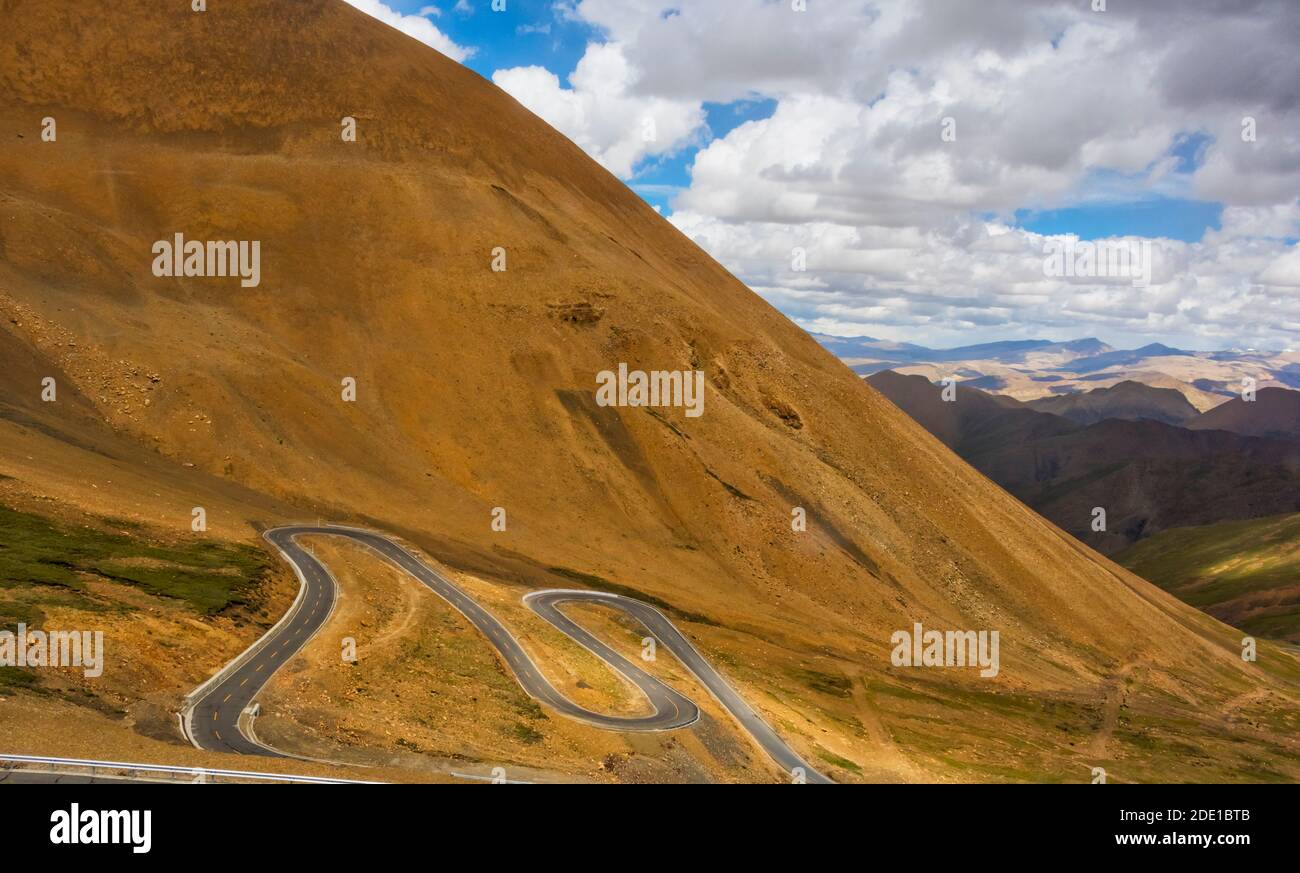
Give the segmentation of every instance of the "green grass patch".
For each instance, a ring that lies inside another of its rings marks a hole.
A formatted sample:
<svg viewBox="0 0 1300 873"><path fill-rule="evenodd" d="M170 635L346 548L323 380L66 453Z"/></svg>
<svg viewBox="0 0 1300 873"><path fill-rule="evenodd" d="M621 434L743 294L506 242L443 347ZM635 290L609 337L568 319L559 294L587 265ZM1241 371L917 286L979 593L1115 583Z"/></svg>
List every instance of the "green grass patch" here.
<svg viewBox="0 0 1300 873"><path fill-rule="evenodd" d="M41 682L35 670L6 666L0 666L0 689L7 690L32 690L38 688Z"/></svg>
<svg viewBox="0 0 1300 873"><path fill-rule="evenodd" d="M829 696L840 698L851 698L853 681L846 676L829 674L809 669L799 669L791 672L792 677L810 689Z"/></svg>
<svg viewBox="0 0 1300 873"><path fill-rule="evenodd" d="M815 745L815 751L818 757L824 762L856 774L862 774L862 768L852 761L837 755L825 749L819 745Z"/></svg>
<svg viewBox="0 0 1300 873"><path fill-rule="evenodd" d="M45 615L44 611L37 604L24 600L0 600L0 629L15 629L20 623L34 629L42 627Z"/></svg>
<svg viewBox="0 0 1300 873"><path fill-rule="evenodd" d="M1300 597L1296 594L1300 571L1300 513L1162 531L1115 555L1117 562L1195 607L1229 619L1250 634L1300 642ZM1272 603L1246 605L1250 595L1275 591L1280 594ZM1242 618L1234 619L1240 600Z"/></svg>
<svg viewBox="0 0 1300 873"><path fill-rule="evenodd" d="M526 718L534 720L547 720L545 712L539 703L530 697L526 697L513 702L514 708L519 715Z"/></svg>
<svg viewBox="0 0 1300 873"><path fill-rule="evenodd" d="M257 583L271 565L267 553L249 546L201 540L178 545L158 545L145 542L140 537L95 527L64 525L37 515L0 507L0 588L29 590L34 586L50 586L83 593L86 573L138 587L156 595L179 599L201 613L215 613L235 604L248 603ZM0 603L0 613L18 608L14 601Z"/></svg>
<svg viewBox="0 0 1300 873"><path fill-rule="evenodd" d="M544 738L543 734L535 729L530 725L516 721L511 727L511 735L523 743L531 745L541 742Z"/></svg>

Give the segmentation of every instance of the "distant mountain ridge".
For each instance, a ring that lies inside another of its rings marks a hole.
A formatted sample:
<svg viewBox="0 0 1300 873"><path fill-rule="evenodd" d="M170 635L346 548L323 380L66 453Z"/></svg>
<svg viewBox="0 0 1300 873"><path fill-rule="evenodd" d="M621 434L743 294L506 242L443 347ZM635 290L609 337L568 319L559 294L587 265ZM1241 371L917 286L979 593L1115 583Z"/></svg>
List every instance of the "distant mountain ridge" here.
<svg viewBox="0 0 1300 873"><path fill-rule="evenodd" d="M870 376L868 382L978 470L1075 537L1104 553L1113 553L1159 530L1300 511L1300 439L1271 439L1212 429L1193 430L1154 420L1125 420L1110 418L1084 424L964 385L956 387L954 402L943 401L940 387L923 378L886 371ZM1092 524L1096 507L1106 509L1106 530L1094 532Z"/></svg>
<svg viewBox="0 0 1300 873"><path fill-rule="evenodd" d="M1066 372L1089 373L1119 365L1132 365L1146 358L1157 357L1192 357L1195 353L1155 343L1133 350L1113 350L1092 356L1079 358L1056 369Z"/></svg>
<svg viewBox="0 0 1300 873"><path fill-rule="evenodd" d="M1239 395L1249 379L1258 387L1300 388L1300 353L1234 349L1195 352L1154 342L1135 349L1117 349L1094 337L1061 342L1049 340L1015 340L939 349L866 337L844 338L815 333L813 338L844 361L859 376L866 377L886 369L909 375L922 375L934 382L949 377L963 384L1024 401L1068 395L1129 382L1178 391L1200 413Z"/></svg>
<svg viewBox="0 0 1300 873"><path fill-rule="evenodd" d="M1107 419L1134 420L1152 420L1174 425L1182 425L1202 415L1179 391L1170 388L1157 388L1129 380L1107 387L1055 396L1027 402L1029 407L1038 411L1059 415L1078 424L1091 424Z"/></svg>
<svg viewBox="0 0 1300 873"><path fill-rule="evenodd" d="M1099 355L1111 351L1111 347L1096 338L1089 338L1063 342L1048 340L1018 340L987 343L944 349L935 349L909 343L896 342L864 336L844 338L823 334L813 334L814 339L841 358L874 357L881 361L912 362L959 361L975 359L986 359L1020 363L1029 352L1063 352L1082 357Z"/></svg>
<svg viewBox="0 0 1300 873"><path fill-rule="evenodd" d="M1287 439L1300 437L1300 391L1277 388L1264 388L1257 392L1256 399L1252 401L1236 398L1201 415L1186 425L1196 430L1225 430L1244 435Z"/></svg>

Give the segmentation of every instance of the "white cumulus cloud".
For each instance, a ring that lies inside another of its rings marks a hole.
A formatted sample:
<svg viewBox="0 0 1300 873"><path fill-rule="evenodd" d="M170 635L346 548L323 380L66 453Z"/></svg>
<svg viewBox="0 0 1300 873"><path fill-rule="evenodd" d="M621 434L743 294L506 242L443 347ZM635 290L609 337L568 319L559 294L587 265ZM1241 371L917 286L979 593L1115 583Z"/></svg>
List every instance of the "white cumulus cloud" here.
<svg viewBox="0 0 1300 873"><path fill-rule="evenodd" d="M566 87L555 74L540 66L520 67L498 70L492 76L494 82L594 157L610 171L624 178L630 178L638 162L646 157L671 154L693 140L705 119L700 102L634 94L636 73L624 56L621 45L613 43L592 43L569 78L570 87Z"/></svg>
<svg viewBox="0 0 1300 873"><path fill-rule="evenodd" d="M425 7L417 14L403 14L379 0L344 0L349 4L394 28L403 32L458 62L462 62L473 53L473 49L458 45L434 25L428 16L441 14L436 7Z"/></svg>
<svg viewBox="0 0 1300 873"><path fill-rule="evenodd" d="M1157 0L1112 4L1104 14L1069 0L847 0L809 3L805 13L771 0L695 0L670 7L648 0L577 0L566 13L599 29L624 62L621 97L694 102L771 98L775 111L712 140L694 156L689 185L674 199L671 220L769 300L809 329L935 344L1019 336L1100 334L1105 338L1290 346L1300 311L1295 290L1300 205L1300 6L1286 0ZM1145 285L1047 277L1042 264L1047 238L1013 226L1017 210L1118 206L1135 216L1164 202L1201 199L1224 204L1221 227L1192 242L1151 237L1152 281ZM790 269L795 247L807 250L807 271ZM1176 150L1188 142L1198 144L1194 156Z"/></svg>

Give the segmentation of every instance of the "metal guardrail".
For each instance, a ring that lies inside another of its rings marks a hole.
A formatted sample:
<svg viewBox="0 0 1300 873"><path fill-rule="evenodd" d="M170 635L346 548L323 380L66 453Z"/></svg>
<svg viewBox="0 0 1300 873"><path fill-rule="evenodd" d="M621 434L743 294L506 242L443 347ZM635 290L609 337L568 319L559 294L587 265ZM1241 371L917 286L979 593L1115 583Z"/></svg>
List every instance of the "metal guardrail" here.
<svg viewBox="0 0 1300 873"><path fill-rule="evenodd" d="M33 765L53 768L49 772L93 777L139 779L143 781L187 782L192 783L245 782L269 782L315 784L383 784L378 782L287 774L273 774L243 771L134 763L18 755L0 755L0 770L29 770Z"/></svg>

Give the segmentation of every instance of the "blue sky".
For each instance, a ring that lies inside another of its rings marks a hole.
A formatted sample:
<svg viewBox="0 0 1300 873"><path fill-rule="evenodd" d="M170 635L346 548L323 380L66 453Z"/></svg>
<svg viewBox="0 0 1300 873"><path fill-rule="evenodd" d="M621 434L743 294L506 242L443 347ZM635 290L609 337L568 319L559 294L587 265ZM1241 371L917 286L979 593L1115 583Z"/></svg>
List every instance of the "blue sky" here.
<svg viewBox="0 0 1300 873"><path fill-rule="evenodd" d="M672 214L672 198L690 184L690 168L699 150L698 146L687 145L670 156L645 158L637 164L634 176L626 181L635 192L666 215ZM710 140L725 136L743 123L770 117L775 107L775 102L769 98L718 103L704 103L706 117L707 135Z"/></svg>
<svg viewBox="0 0 1300 873"><path fill-rule="evenodd" d="M1290 34L1300 28L1300 4L1261 0L1252 16L1226 16L1215 0L1179 0L1177 16L1167 15L1167 0L1111 4L1106 15L1069 0L984 4L923 0L810 0L802 12L789 0L506 0L506 11L493 12L491 0L347 0L451 55L506 90L573 140L766 299L812 332L871 336L936 346L1014 339L1097 335L1113 344L1289 348L1300 342L1300 107L1293 94L1300 67ZM1102 245L1151 240L1150 281L1134 285L1053 277L1042 264L1045 244L1065 234ZM939 121L952 118L960 134L939 144ZM808 271L792 272L791 251L807 249ZM642 137L646 118L655 123L658 137Z"/></svg>
<svg viewBox="0 0 1300 873"><path fill-rule="evenodd" d="M1041 234L1074 234L1085 240L1122 236L1165 238L1189 242L1199 241L1207 229L1220 230L1223 206L1221 202L1194 199L1176 195L1188 188L1190 178L1201 166L1212 139L1204 133L1193 131L1176 134L1163 157L1173 161L1163 182L1164 193L1151 193L1139 199L1124 199L1123 193L1138 188L1156 167L1148 166L1142 173L1128 174L1098 171L1085 182L1085 190L1095 190L1098 194L1096 201L1052 209L1020 209L1015 212L1016 225Z"/></svg>
<svg viewBox="0 0 1300 873"><path fill-rule="evenodd" d="M574 68L584 52L588 40L597 36L597 29L574 18L555 14L554 3L546 0L508 0L507 12L493 13L487 0L471 0L458 10L453 2L428 3L415 0L392 0L389 5L405 13L414 14L432 5L443 9L442 14L431 16L431 20L457 43L475 49L464 64L489 79L496 70L515 66L542 65L563 76Z"/></svg>
<svg viewBox="0 0 1300 873"><path fill-rule="evenodd" d="M392 0L387 4L401 13L411 14L437 7L442 13L428 16L446 34L457 43L473 50L463 63L489 80L499 70L527 66L542 66L565 82L584 54L588 42L604 38L601 29L569 15L562 14L554 0L507 0L506 12L492 13L489 0L466 0L462 5L448 0L435 4L413 0ZM672 213L671 198L690 183L689 169L699 147L690 144L667 156L649 156L637 162L634 175L624 180L634 191L666 215ZM759 97L722 103L705 102L707 141L725 135L744 122L768 117L774 109L775 101Z"/></svg>
<svg viewBox="0 0 1300 873"><path fill-rule="evenodd" d="M460 45L474 49L464 64L489 80L496 71L521 66L542 66L565 82L580 60L589 41L602 39L602 30L571 15L559 14L555 0L508 0L505 12L492 13L489 0L467 0L459 6L449 0L433 4L416 0L392 0L387 4L406 15L438 7L442 13L428 16L445 33ZM1049 210L1021 209L1013 213L1016 224L1044 234L1074 233L1086 240L1122 235L1161 236L1191 242L1200 239L1206 228L1217 228L1223 204L1177 197L1153 196L1134 201L1087 203ZM668 157L647 157L636 163L634 176L624 179L632 189L666 215L672 214L672 197L690 183L690 167L700 147L689 144ZM721 103L705 102L707 141L725 136L743 122L770 117L776 105L774 99L761 97ZM1178 173L1191 173L1200 163L1207 137L1191 131L1170 144L1169 154L1178 157Z"/></svg>

